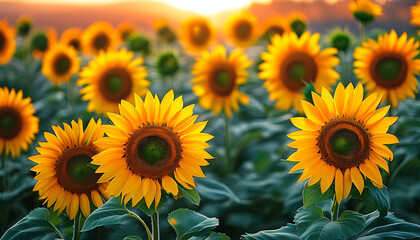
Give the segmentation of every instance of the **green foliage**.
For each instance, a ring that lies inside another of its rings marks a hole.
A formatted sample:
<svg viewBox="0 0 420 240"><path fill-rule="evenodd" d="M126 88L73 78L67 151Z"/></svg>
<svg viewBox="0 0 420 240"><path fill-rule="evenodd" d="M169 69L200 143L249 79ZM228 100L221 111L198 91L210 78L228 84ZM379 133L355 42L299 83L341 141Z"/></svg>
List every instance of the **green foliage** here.
<svg viewBox="0 0 420 240"><path fill-rule="evenodd" d="M296 225L290 223L285 226L275 230L269 230L263 231L253 234L247 234L242 236L242 240L274 240L278 239L291 240L296 240L300 239L296 232Z"/></svg>
<svg viewBox="0 0 420 240"><path fill-rule="evenodd" d="M194 188L190 189L186 189L181 186L178 185L179 191L177 198L178 197L184 197L189 200L193 204L198 206L200 203L201 199L196 189Z"/></svg>
<svg viewBox="0 0 420 240"><path fill-rule="evenodd" d="M332 199L335 193L333 188L330 188L324 193L321 192L321 188L319 183L313 184L315 185L309 186L306 182L303 192L303 203L305 208L312 205L316 204L324 200L328 199Z"/></svg>
<svg viewBox="0 0 420 240"><path fill-rule="evenodd" d="M357 190L353 188L353 190L350 195L354 198L366 201L368 201L372 202L378 211L380 212L381 216L385 216L388 212L390 208L390 203L387 189L385 186L382 188L378 188L375 186L369 181L365 181L365 187L361 195L360 194Z"/></svg>

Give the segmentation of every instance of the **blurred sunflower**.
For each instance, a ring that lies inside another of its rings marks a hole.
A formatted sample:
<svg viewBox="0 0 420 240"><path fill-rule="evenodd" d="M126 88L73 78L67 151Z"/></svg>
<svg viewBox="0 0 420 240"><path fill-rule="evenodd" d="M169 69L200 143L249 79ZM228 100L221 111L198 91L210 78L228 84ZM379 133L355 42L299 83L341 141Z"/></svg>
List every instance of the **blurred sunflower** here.
<svg viewBox="0 0 420 240"><path fill-rule="evenodd" d="M161 76L172 76L176 74L180 68L178 59L176 55L173 55L175 54L171 52L167 52L158 56L156 64L156 68L158 72Z"/></svg>
<svg viewBox="0 0 420 240"><path fill-rule="evenodd" d="M31 39L31 47L33 56L38 59L43 57L43 56L47 50L57 42L57 33L54 28L49 28L46 32L46 34L44 31L40 31L34 34Z"/></svg>
<svg viewBox="0 0 420 240"><path fill-rule="evenodd" d="M328 35L330 46L336 48L340 51L345 52L351 47L354 37L348 29L343 29L337 28L333 30L328 34Z"/></svg>
<svg viewBox="0 0 420 240"><path fill-rule="evenodd" d="M0 65L2 65L8 63L13 56L14 52L15 54L16 43L14 39L15 35L15 31L13 28L9 27L7 22L5 21L0 21Z"/></svg>
<svg viewBox="0 0 420 240"><path fill-rule="evenodd" d="M293 12L289 14L288 18L291 30L295 32L299 37L305 32L307 25L307 19L305 15L299 12Z"/></svg>
<svg viewBox="0 0 420 240"><path fill-rule="evenodd" d="M354 64L354 72L357 76L366 86L366 90L376 92L380 95L383 95L382 102L386 100L391 103L393 108L397 107L399 99L405 101L408 96L415 99L415 94L418 90L418 81L415 75L420 73L420 59L415 59L419 53L417 49L419 46L419 42L415 42L414 38L407 39L407 34L403 33L399 39L394 29L390 33L379 36L377 41L370 39L363 43L362 47L356 47L354 54L355 61Z"/></svg>
<svg viewBox="0 0 420 240"><path fill-rule="evenodd" d="M49 209L54 203L53 211L58 211L58 215L65 209L68 216L72 221L80 210L85 217L88 217L91 211L91 202L98 208L103 204L103 198L107 198L111 197L104 191L109 184L106 182L96 183L102 174L95 173L94 169L88 166L91 162L94 155L98 153L101 149L95 146L93 142L102 138L104 133L101 127L101 119L96 123L92 118L85 130L83 128L83 122L79 118L78 122L72 121L70 126L64 122L64 128L57 126L52 126L54 134L46 132L44 134L46 142L39 142L40 146L37 149L40 154L28 158L37 164L31 170L37 173L34 178L37 182L34 187L33 191L39 191L40 199L45 199L45 203Z"/></svg>
<svg viewBox="0 0 420 240"><path fill-rule="evenodd" d="M176 40L176 36L174 32L171 27L170 27L168 22L167 19L161 18L160 19L156 19L153 23L153 27L156 31L159 39L164 42L171 43L175 41Z"/></svg>
<svg viewBox="0 0 420 240"><path fill-rule="evenodd" d="M92 24L84 31L81 38L81 42L82 50L85 54L94 55L98 54L101 50L106 51L109 49L116 49L117 45L119 42L119 36L117 32L111 24L107 22L101 21Z"/></svg>
<svg viewBox="0 0 420 240"><path fill-rule="evenodd" d="M199 104L204 108L208 110L214 110L218 115L223 108L225 113L229 118L231 116L232 108L236 111L239 109L238 101L244 104L249 104L249 98L244 94L238 90L238 87L248 81L247 76L247 68L251 66L252 62L247 59L247 55L237 49L231 52L229 56L227 56L225 48L219 44L212 52L204 52L201 58L197 59L194 65L191 73L197 76L190 80L194 84L193 89L194 93L199 97Z"/></svg>
<svg viewBox="0 0 420 240"><path fill-rule="evenodd" d="M79 52L81 49L81 37L83 33L83 30L79 28L69 28L62 33L60 40L60 42L66 45L71 46L77 51Z"/></svg>
<svg viewBox="0 0 420 240"><path fill-rule="evenodd" d="M306 31L299 39L295 32L288 32L282 36L276 35L272 38L271 43L268 47L268 52L261 53L261 58L265 61L258 67L262 70L259 74L259 79L266 79L264 85L268 90L271 100L277 100L275 107L282 110L288 110L292 105L298 112L302 112L302 108L300 102L304 97L305 84L312 83L317 92L321 91L322 87L329 89L338 79L339 75L333 68L339 64L339 59L334 56L338 51L334 48L328 48L321 51L318 43L320 35L317 33L312 35Z"/></svg>
<svg viewBox="0 0 420 240"><path fill-rule="evenodd" d="M131 34L127 40L128 49L131 51L138 53L140 53L144 56L142 57L149 55L149 54L151 50L150 43L150 41L146 36L136 33L132 34Z"/></svg>
<svg viewBox="0 0 420 240"><path fill-rule="evenodd" d="M215 39L215 32L209 22L204 18L194 18L186 20L182 23L180 27L180 31L179 35L180 41L188 52L195 54L199 54L203 51L207 50L209 46Z"/></svg>
<svg viewBox="0 0 420 240"><path fill-rule="evenodd" d="M135 106L123 100L119 106L120 114L109 113L109 117L114 124L105 128L105 132L109 136L95 142L96 146L107 149L93 157L93 164L100 165L96 172L104 174L97 182L110 181L107 191L114 196L122 195L125 205L131 198L133 207L143 198L149 208L155 201L155 208L160 203L162 189L177 197L179 190L178 184L189 190L195 187L194 177L205 177L200 167L208 165L207 159L213 158L204 149L210 147L206 142L214 137L202 132L207 122L194 123L199 115L192 115L194 104L183 108L182 96L174 99L174 94L172 90L163 97L160 103L158 96L153 97L149 91L144 101L135 93Z"/></svg>
<svg viewBox="0 0 420 240"><path fill-rule="evenodd" d="M4 154L6 155L10 154L13 158L20 155L21 150L27 150L29 144L31 144L35 137L35 135L39 130L39 119L34 115L36 111L33 109L33 105L30 98L23 98L22 91L17 92L13 89L10 91L6 88L0 88L0 155Z"/></svg>
<svg viewBox="0 0 420 240"><path fill-rule="evenodd" d="M333 98L327 89L323 88L321 96L312 92L314 105L305 101L301 101L306 117L299 117L291 118L292 123L301 130L292 133L287 136L294 141L287 146L297 149L287 160L299 162L289 171L304 170L298 182L310 178L309 182L310 186L320 181L322 194L328 190L334 180L336 197L338 204L349 195L353 183L361 194L364 187L364 177L368 177L377 188L383 187L381 174L377 166L381 167L389 173L388 165L384 158L393 160L393 153L385 144L391 144L398 143L398 139L394 135L386 133L389 127L396 121L398 117L384 117L388 111L390 106L376 109L381 99L376 92L363 99L363 88L360 83L355 89L351 83L346 88L339 82Z"/></svg>
<svg viewBox="0 0 420 240"><path fill-rule="evenodd" d="M225 26L227 38L237 47L247 47L252 45L255 41L257 37L257 18L249 12L241 12L241 13L231 16L227 21Z"/></svg>
<svg viewBox="0 0 420 240"><path fill-rule="evenodd" d="M410 23L418 28L420 28L420 1L418 1L416 6L411 6L411 19Z"/></svg>
<svg viewBox="0 0 420 240"><path fill-rule="evenodd" d="M70 80L73 74L79 72L81 59L77 57L77 53L75 49L71 46L66 45L60 43L56 44L50 49L45 53L42 63L42 73L55 84L67 82Z"/></svg>
<svg viewBox="0 0 420 240"><path fill-rule="evenodd" d="M268 42L269 42L272 37L277 34L281 35L286 32L290 32L290 25L287 19L281 16L272 16L267 18L262 22L259 35Z"/></svg>
<svg viewBox="0 0 420 240"><path fill-rule="evenodd" d="M126 40L130 37L130 35L136 32L136 28L134 24L130 22L122 22L117 26L117 30L120 36L122 42Z"/></svg>
<svg viewBox="0 0 420 240"><path fill-rule="evenodd" d="M19 36L25 37L28 35L32 28L32 19L27 15L22 15L20 16L19 17L17 21L16 28L16 29Z"/></svg>
<svg viewBox="0 0 420 240"><path fill-rule="evenodd" d="M376 17L382 15L382 7L379 5L375 3L370 0L351 0L348 5L348 8L352 13L355 19L356 19L363 24L366 25L374 21Z"/></svg>
<svg viewBox="0 0 420 240"><path fill-rule="evenodd" d="M139 58L132 60L134 55L133 52L128 52L124 49L119 51L115 50L110 50L106 52L100 52L88 66L83 68L80 74L80 79L76 82L80 86L84 86L80 91L83 100L88 101L87 111L94 111L97 113L118 112L118 104L123 99L133 103L134 99L133 93L136 93L142 96L146 94L150 82L145 79L147 72L146 67L140 66L143 62L143 58Z"/></svg>

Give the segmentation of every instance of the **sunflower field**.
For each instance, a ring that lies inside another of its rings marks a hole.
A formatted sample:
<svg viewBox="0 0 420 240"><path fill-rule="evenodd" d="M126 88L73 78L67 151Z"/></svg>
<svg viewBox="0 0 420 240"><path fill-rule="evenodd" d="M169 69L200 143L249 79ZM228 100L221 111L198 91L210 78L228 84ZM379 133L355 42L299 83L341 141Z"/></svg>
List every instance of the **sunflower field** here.
<svg viewBox="0 0 420 240"><path fill-rule="evenodd" d="M229 16L222 26L217 26L203 15L184 19L177 26L163 16L156 16L151 27L153 34L147 34L127 20L116 26L107 21L99 20L82 29L76 26L60 31L37 24L37 19L23 13L15 22L0 18L0 230L1 240L31 239L180 240L224 240L231 239L254 240L296 239L311 240L361 239L368 240L420 239L420 96L419 92L420 60L420 2L410 0L410 30L370 27L384 15L384 3L367 0L344 0L351 20L360 27L358 32L342 26L319 33L312 31L310 20L297 9L288 15L267 15L263 20L245 9Z"/></svg>

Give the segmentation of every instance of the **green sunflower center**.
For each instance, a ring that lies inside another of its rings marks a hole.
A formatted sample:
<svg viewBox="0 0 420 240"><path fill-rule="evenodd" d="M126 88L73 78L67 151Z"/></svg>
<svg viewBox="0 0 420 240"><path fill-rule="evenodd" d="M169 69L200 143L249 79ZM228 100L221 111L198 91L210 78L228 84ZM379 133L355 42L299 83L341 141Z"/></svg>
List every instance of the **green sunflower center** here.
<svg viewBox="0 0 420 240"><path fill-rule="evenodd" d="M4 34L1 30L0 33L0 51L2 51L6 44L6 39Z"/></svg>
<svg viewBox="0 0 420 240"><path fill-rule="evenodd" d="M67 55L63 54L56 58L54 64L54 69L57 74L60 75L67 74L70 69L71 65L71 61L69 57Z"/></svg>
<svg viewBox="0 0 420 240"><path fill-rule="evenodd" d="M136 34L134 34L130 36L128 40L128 45L130 50L136 52L140 52L143 54L147 55L150 51L150 43L149 39L142 35Z"/></svg>
<svg viewBox="0 0 420 240"><path fill-rule="evenodd" d="M205 44L208 40L210 36L210 30L208 26L204 24L197 24L191 28L191 40L194 44L201 45Z"/></svg>
<svg viewBox="0 0 420 240"><path fill-rule="evenodd" d="M295 81L302 81L305 77L307 73L306 74L306 69L304 64L302 62L298 61L291 64L289 68L288 73L289 78Z"/></svg>
<svg viewBox="0 0 420 240"><path fill-rule="evenodd" d="M79 51L80 49L80 41L77 39L72 39L69 43L69 45L73 47L75 50Z"/></svg>
<svg viewBox="0 0 420 240"><path fill-rule="evenodd" d="M231 66L227 65L217 68L216 66L216 70L210 75L209 84L210 88L212 91L214 93L221 96L229 96L233 91L235 87L236 81L236 74L234 70Z"/></svg>
<svg viewBox="0 0 420 240"><path fill-rule="evenodd" d="M341 129L337 131L336 131L329 139L332 150L336 153L343 156L347 157L351 157L353 156L360 151L361 147L361 144L357 134L354 132L348 129Z"/></svg>
<svg viewBox="0 0 420 240"><path fill-rule="evenodd" d="M108 47L110 43L110 39L109 38L105 33L100 33L94 38L93 42L96 49L101 50L106 50Z"/></svg>
<svg viewBox="0 0 420 240"><path fill-rule="evenodd" d="M238 38L242 39L246 39L250 37L252 32L252 28L251 24L247 21L242 21L238 23L235 28L235 33Z"/></svg>
<svg viewBox="0 0 420 240"><path fill-rule="evenodd" d="M92 161L91 157L85 154L80 154L82 155L78 155L71 157L68 163L67 170L67 171L70 177L76 184L83 185L87 184L97 177L94 169L88 166L88 164Z"/></svg>
<svg viewBox="0 0 420 240"><path fill-rule="evenodd" d="M387 81L392 81L396 80L399 75L400 74L402 69L402 65L403 65L399 59L393 58L388 57L381 60L377 63L376 67L376 71L379 77L384 80Z"/></svg>
<svg viewBox="0 0 420 240"><path fill-rule="evenodd" d="M219 87L224 88L226 88L229 84L230 77L228 72L226 70L222 70L217 72L215 77L216 83Z"/></svg>
<svg viewBox="0 0 420 240"><path fill-rule="evenodd" d="M362 23L364 24L368 24L372 22L375 18L376 17L372 14L364 11L355 11L353 14L354 17Z"/></svg>
<svg viewBox="0 0 420 240"><path fill-rule="evenodd" d="M408 64L406 60L402 55L395 53L384 53L375 57L372 61L370 65L370 70L369 70L373 80L375 81L377 85L381 86L382 88L386 88L390 89L399 87L401 85L405 82L408 71Z"/></svg>
<svg viewBox="0 0 420 240"><path fill-rule="evenodd" d="M285 58L280 68L279 78L280 78L285 87L292 91L297 92L302 91L305 87L305 83L313 82L316 80L318 68L313 58L305 53L301 53L297 52L290 55Z"/></svg>
<svg viewBox="0 0 420 240"><path fill-rule="evenodd" d="M19 35L22 36L27 36L32 26L31 22L27 21L23 21L25 22L22 22L18 25L17 30Z"/></svg>
<svg viewBox="0 0 420 240"><path fill-rule="evenodd" d="M169 75L173 75L177 72L179 68L179 64L177 58L171 53L165 53L167 54L163 54L158 58L157 67L158 70L161 75L165 76Z"/></svg>
<svg viewBox="0 0 420 240"><path fill-rule="evenodd" d="M175 33L168 27L166 26L158 30L159 39L160 37L162 40L170 43L176 40L176 36Z"/></svg>
<svg viewBox="0 0 420 240"><path fill-rule="evenodd" d="M115 94L121 91L123 87L123 82L119 76L117 75L111 75L107 80L106 82L106 86L109 92Z"/></svg>
<svg viewBox="0 0 420 240"><path fill-rule="evenodd" d="M31 43L32 49L36 49L42 52L44 52L47 50L48 46L48 37L44 34L46 33L41 32L33 36Z"/></svg>
<svg viewBox="0 0 420 240"><path fill-rule="evenodd" d="M336 48L340 51L346 51L348 48L350 44L350 38L348 34L344 33L339 33L333 36L332 35L331 41L331 45Z"/></svg>
<svg viewBox="0 0 420 240"><path fill-rule="evenodd" d="M22 128L22 119L19 113L16 109L9 107L4 107L0 108L0 138L7 139L11 139L17 136L20 132Z"/></svg>
<svg viewBox="0 0 420 240"><path fill-rule="evenodd" d="M148 136L150 137L143 138L137 145L138 153L140 158L147 163L151 165L155 165L159 164L162 160L167 159L171 154L171 148L168 142L164 139L160 137L156 136Z"/></svg>
<svg viewBox="0 0 420 240"><path fill-rule="evenodd" d="M120 103L121 99L126 99L130 94L132 90L132 84L133 86L131 75L126 69L120 68L114 68L110 69L103 73L99 81L99 89L103 97L109 101L114 102Z"/></svg>
<svg viewBox="0 0 420 240"><path fill-rule="evenodd" d="M306 28L306 26L305 22L300 19L296 19L292 21L290 27L291 25L292 30L299 36L301 36L304 32Z"/></svg>

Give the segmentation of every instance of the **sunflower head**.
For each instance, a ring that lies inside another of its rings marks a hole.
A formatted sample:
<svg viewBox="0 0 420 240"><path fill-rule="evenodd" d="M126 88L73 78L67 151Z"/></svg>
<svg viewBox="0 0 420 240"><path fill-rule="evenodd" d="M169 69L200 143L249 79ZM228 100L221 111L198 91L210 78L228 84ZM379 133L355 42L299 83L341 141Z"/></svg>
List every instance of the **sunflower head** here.
<svg viewBox="0 0 420 240"><path fill-rule="evenodd" d="M187 51L194 54L199 54L208 48L210 44L214 41L215 37L215 32L213 28L208 21L204 18L193 18L185 21L181 24L180 29L179 37L181 42Z"/></svg>
<svg viewBox="0 0 420 240"><path fill-rule="evenodd" d="M282 36L276 35L272 38L271 43L268 48L268 52L262 53L261 58L265 61L260 66L261 71L258 77L265 80L264 86L269 90L271 100L277 100L275 107L281 110L288 110L292 105L297 111L302 112L300 100L305 98L303 92L308 82L312 83L316 91L319 92L323 86L330 86L334 84L339 77L339 75L333 68L338 65L339 59L334 56L338 50L334 48L328 48L321 51L318 43L320 35L316 34L311 35L308 31L299 38L295 32L288 32Z"/></svg>
<svg viewBox="0 0 420 240"><path fill-rule="evenodd" d="M148 55L150 52L150 41L146 36L139 34L132 34L128 39L128 49L131 51L135 52L139 52L143 54L144 55Z"/></svg>
<svg viewBox="0 0 420 240"><path fill-rule="evenodd" d="M354 54L354 71L358 78L365 84L368 91L377 92L383 96L382 101L388 100L392 105L392 107L397 107L400 100L405 101L408 96L414 98L417 91L418 81L415 75L420 74L420 60L416 58L419 53L417 49L420 44L412 39L407 39L407 34L403 33L399 38L393 29L390 33L379 36L377 41L371 39L363 43L362 47L356 48Z"/></svg>
<svg viewBox="0 0 420 240"><path fill-rule="evenodd" d="M214 110L218 114L224 109L225 114L230 118L233 108L236 112L239 108L238 102L245 104L249 104L249 99L246 95L239 91L238 87L244 84L248 81L247 76L248 76L247 69L252 65L251 61L247 60L247 55L236 49L227 56L224 46L219 45L211 52L204 52L201 57L196 60L191 73L196 76L190 81L195 84L193 88L194 93L200 98L199 102L202 107L209 110Z"/></svg>
<svg viewBox="0 0 420 240"><path fill-rule="evenodd" d="M363 99L363 88L360 83L355 89L351 83L346 88L339 82L333 97L324 87L321 96L312 92L314 104L302 101L302 105L306 117L299 117L291 118L291 122L300 130L287 135L295 141L287 145L298 150L290 156L287 160L298 162L290 171L290 172L304 169L299 181L310 178L309 185L312 185L320 181L322 194L335 182L335 192L336 198L339 203L349 195L353 183L361 194L364 188L364 177L370 179L377 188L383 188L382 177L378 166L389 172L387 160L392 160L393 156L392 151L384 144L391 144L398 143L398 139L394 135L386 133L390 126L396 121L398 117L385 117L390 106L376 109L380 103L381 97L374 93Z"/></svg>
<svg viewBox="0 0 420 240"><path fill-rule="evenodd" d="M9 27L7 22L5 21L0 21L0 65L2 65L8 63L13 56L14 52L15 54L16 43L14 39L15 35L15 31L13 28Z"/></svg>
<svg viewBox="0 0 420 240"><path fill-rule="evenodd" d="M39 130L39 119L33 115L37 112L33 109L33 105L30 98L23 98L22 90L17 92L13 89L10 91L6 88L0 88L0 154L10 155L13 157L20 155L21 150L27 150L29 145L30 145L35 137L35 135Z"/></svg>
<svg viewBox="0 0 420 240"><path fill-rule="evenodd" d="M83 33L81 38L81 42L82 50L85 54L94 55L98 54L101 51L105 51L109 49L115 49L119 41L119 36L117 32L111 24L107 22L101 21L100 22L96 22L90 25Z"/></svg>
<svg viewBox="0 0 420 240"><path fill-rule="evenodd" d="M86 217L90 214L92 206L100 207L103 203L103 199L109 197L105 190L109 183L105 182L97 183L102 174L95 173L94 169L88 166L91 162L93 156L102 150L94 145L93 142L101 139L104 135L100 119L96 123L92 118L85 129L82 120L79 119L78 122L72 121L70 126L64 122L64 128L57 126L52 126L54 134L46 132L44 134L46 142L39 142L40 147L37 148L39 154L28 158L37 164L31 170L36 172L35 180L38 180L34 187L33 191L39 191L40 199L45 199L44 203L48 208L54 205L53 210L60 213L65 210L70 220L74 219L79 211Z"/></svg>
<svg viewBox="0 0 420 240"><path fill-rule="evenodd" d="M228 19L225 26L227 38L237 47L247 47L251 45L255 42L257 35L257 18L249 12L244 12L234 15Z"/></svg>
<svg viewBox="0 0 420 240"><path fill-rule="evenodd" d="M18 18L17 22L16 29L19 36L25 37L28 35L32 28L33 23L31 18L27 15L22 15Z"/></svg>
<svg viewBox="0 0 420 240"><path fill-rule="evenodd" d="M153 23L153 27L156 31L159 39L164 42L171 43L175 42L176 38L176 35L172 28L170 27L168 22L167 19L160 18L160 19L155 20Z"/></svg>
<svg viewBox="0 0 420 240"><path fill-rule="evenodd" d="M351 11L355 19L365 25L369 24L374 21L376 17L382 15L382 7L379 5L375 3L370 0L351 0L348 5L349 10Z"/></svg>
<svg viewBox="0 0 420 240"><path fill-rule="evenodd" d="M42 73L48 78L55 84L66 82L68 82L73 74L79 71L81 59L77 57L77 52L73 47L59 43L54 45L53 47L46 52L42 62Z"/></svg>
<svg viewBox="0 0 420 240"><path fill-rule="evenodd" d="M418 28L420 27L420 1L418 1L416 6L411 6L411 19L410 23Z"/></svg>
<svg viewBox="0 0 420 240"><path fill-rule="evenodd" d="M80 91L83 100L88 101L87 111L94 111L97 113L118 112L118 104L123 99L132 102L134 101L133 94L145 95L150 82L145 79L147 75L147 69L140 65L144 62L142 58L133 59L134 55L133 52L128 52L124 49L119 51L115 50L110 50L106 52L102 52L92 60L86 68L85 66L80 74L80 79L76 82L80 86L84 86Z"/></svg>
<svg viewBox="0 0 420 240"><path fill-rule="evenodd" d="M260 33L259 35L265 40L270 43L270 40L273 36L277 34L281 36L284 32L285 33L290 31L290 25L287 19L283 17L278 15L279 16L273 16L266 18L263 22L261 26Z"/></svg>
<svg viewBox="0 0 420 240"><path fill-rule="evenodd" d="M353 37L348 29L343 30L339 29L335 29L328 35L330 35L329 39L331 47L337 48L339 51L346 52L350 47L352 43L352 39Z"/></svg>
<svg viewBox="0 0 420 240"><path fill-rule="evenodd" d="M127 40L130 36L132 34L135 32L136 32L136 28L134 24L130 22L122 22L117 26L117 30L119 33L121 40L122 41L123 41Z"/></svg>
<svg viewBox="0 0 420 240"><path fill-rule="evenodd" d="M176 74L178 72L179 68L179 64L177 56L175 55L171 52L167 52L160 55L158 57L156 65L157 70L161 76L172 76Z"/></svg>
<svg viewBox="0 0 420 240"><path fill-rule="evenodd" d="M56 29L51 28L46 31L39 31L34 34L31 39L31 49L34 57L37 58L41 58L50 47L57 42L57 34L55 30Z"/></svg>
<svg viewBox="0 0 420 240"><path fill-rule="evenodd" d="M78 28L69 28L63 32L60 38L60 43L73 47L75 50L79 52L81 49L81 38L83 31L82 29Z"/></svg>
<svg viewBox="0 0 420 240"><path fill-rule="evenodd" d="M113 125L105 127L105 132L109 136L95 142L96 146L107 149L93 157L93 164L100 165L96 172L104 174L97 182L111 181L107 189L111 195L117 196L121 195L125 205L131 200L133 207L143 199L149 208L153 202L157 208L163 194L162 190L177 197L180 188L192 189L196 186L193 177L204 177L201 167L209 164L206 160L212 158L204 149L210 147L206 142L213 136L202 132L207 122L194 123L198 116L193 114L193 104L184 108L182 97L175 98L172 90L164 96L162 100L148 92L144 101L135 93L135 106L123 100L119 106L120 114L108 113Z"/></svg>
<svg viewBox="0 0 420 240"><path fill-rule="evenodd" d="M307 27L307 19L305 15L299 12L293 12L295 13L291 13L288 17L291 30L296 33L299 37L304 33Z"/></svg>

